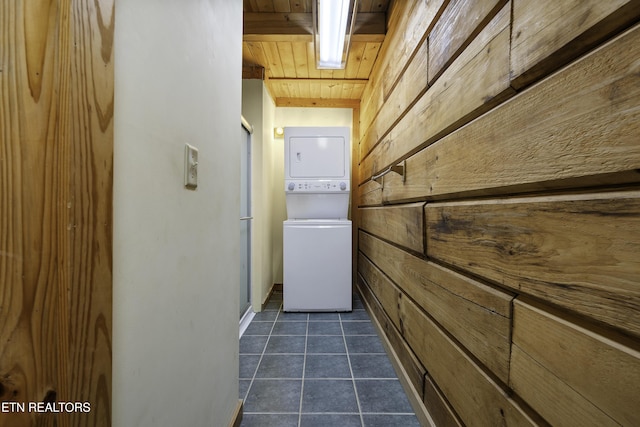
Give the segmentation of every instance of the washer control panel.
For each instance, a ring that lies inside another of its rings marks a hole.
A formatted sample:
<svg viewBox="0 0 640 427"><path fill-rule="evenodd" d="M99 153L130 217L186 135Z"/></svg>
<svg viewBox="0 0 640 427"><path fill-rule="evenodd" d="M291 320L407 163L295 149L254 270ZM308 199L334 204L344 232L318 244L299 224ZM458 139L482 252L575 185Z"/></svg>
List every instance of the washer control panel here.
<svg viewBox="0 0 640 427"><path fill-rule="evenodd" d="M317 193L338 192L349 192L349 180L285 180L285 192L313 192Z"/></svg>

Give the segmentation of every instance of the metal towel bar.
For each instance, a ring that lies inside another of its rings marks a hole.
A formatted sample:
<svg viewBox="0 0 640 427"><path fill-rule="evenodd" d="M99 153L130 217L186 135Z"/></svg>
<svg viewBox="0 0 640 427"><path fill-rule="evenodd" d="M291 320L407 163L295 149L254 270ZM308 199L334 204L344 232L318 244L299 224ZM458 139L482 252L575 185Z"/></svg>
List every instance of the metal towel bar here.
<svg viewBox="0 0 640 427"><path fill-rule="evenodd" d="M387 169L380 173L372 176L371 179L381 184L383 183L379 180L389 173L392 172L399 174L402 178L402 182L404 183L406 178L406 160L403 160L400 164L389 166Z"/></svg>

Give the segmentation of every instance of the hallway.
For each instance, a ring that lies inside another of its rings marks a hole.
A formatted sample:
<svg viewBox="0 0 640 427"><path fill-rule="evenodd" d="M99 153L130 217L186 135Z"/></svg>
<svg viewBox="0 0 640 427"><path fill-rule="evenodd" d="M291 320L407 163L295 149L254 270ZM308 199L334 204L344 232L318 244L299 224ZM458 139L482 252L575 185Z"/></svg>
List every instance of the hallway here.
<svg viewBox="0 0 640 427"><path fill-rule="evenodd" d="M344 426L366 426L405 427L420 426L418 421L359 296L354 295L353 313L283 313L282 308L282 292L272 294L265 310L255 316L240 339L240 398L244 398L244 413L241 427L261 426L300 427L337 425Z"/></svg>

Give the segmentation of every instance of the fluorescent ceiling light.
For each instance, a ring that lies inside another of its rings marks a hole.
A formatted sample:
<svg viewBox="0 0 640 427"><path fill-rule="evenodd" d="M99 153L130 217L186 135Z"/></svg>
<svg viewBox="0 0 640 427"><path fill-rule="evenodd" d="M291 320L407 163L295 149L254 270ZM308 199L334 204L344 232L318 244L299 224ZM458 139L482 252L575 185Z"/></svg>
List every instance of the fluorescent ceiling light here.
<svg viewBox="0 0 640 427"><path fill-rule="evenodd" d="M317 64L317 68L322 69L341 69L345 68L355 16L357 0L315 0L313 4L314 20L314 36Z"/></svg>

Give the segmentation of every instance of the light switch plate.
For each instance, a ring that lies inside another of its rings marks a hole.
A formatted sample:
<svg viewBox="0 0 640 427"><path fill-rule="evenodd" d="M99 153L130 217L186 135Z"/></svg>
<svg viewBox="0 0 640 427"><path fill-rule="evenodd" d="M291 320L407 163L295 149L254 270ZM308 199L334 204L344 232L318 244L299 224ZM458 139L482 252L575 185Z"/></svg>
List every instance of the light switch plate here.
<svg viewBox="0 0 640 427"><path fill-rule="evenodd" d="M198 153L198 149L194 147L189 144L185 144L185 163L184 184L186 188L191 189L197 189L197 179Z"/></svg>

